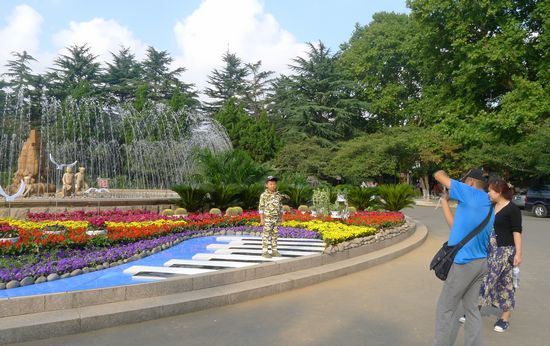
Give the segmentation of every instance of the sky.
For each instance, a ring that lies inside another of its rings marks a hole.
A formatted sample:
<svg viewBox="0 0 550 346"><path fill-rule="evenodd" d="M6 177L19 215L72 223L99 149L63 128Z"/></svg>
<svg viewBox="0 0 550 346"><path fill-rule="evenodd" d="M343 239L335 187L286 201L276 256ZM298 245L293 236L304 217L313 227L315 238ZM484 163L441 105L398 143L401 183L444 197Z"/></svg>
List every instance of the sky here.
<svg viewBox="0 0 550 346"><path fill-rule="evenodd" d="M66 53L66 46L88 44L92 52L103 62L112 60L110 52L118 52L122 46L130 48L138 59L142 59L148 46L167 51L174 58L173 67L183 67L187 70L180 76L186 83L194 83L200 91L205 87L207 76L213 69L222 67L221 57L227 51L234 53L245 62L256 62L261 59L264 69L286 74L293 58L304 55L307 50L306 43L322 41L335 54L340 45L350 38L356 23L364 26L370 22L374 13L381 11L407 13L406 0L158 0L31 0L26 1L0 0L0 73L6 71L5 62L12 57L10 52L25 50L39 61L31 66L35 72L41 73L48 69L57 55Z"/></svg>

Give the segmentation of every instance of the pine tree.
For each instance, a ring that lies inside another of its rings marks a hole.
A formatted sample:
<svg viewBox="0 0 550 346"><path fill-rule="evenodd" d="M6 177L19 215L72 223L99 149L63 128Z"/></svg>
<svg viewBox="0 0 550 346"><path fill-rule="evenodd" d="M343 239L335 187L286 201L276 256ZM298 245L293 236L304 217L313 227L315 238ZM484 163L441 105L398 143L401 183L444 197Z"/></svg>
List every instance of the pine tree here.
<svg viewBox="0 0 550 346"><path fill-rule="evenodd" d="M49 94L59 99L65 99L68 95L77 98L87 97L99 94L99 87L101 75L101 68L99 62L97 62L97 56L92 54L87 44L80 46L75 45L68 48L69 55L62 55L55 59L54 63L55 67L46 75L48 91Z"/></svg>
<svg viewBox="0 0 550 346"><path fill-rule="evenodd" d="M247 89L247 84L246 79L249 74L249 70L235 54L226 52L221 59L225 64L222 70L215 69L208 77L208 83L210 87L205 88L204 93L212 100L205 103L205 109L212 114L217 113L226 102L233 98L237 100L242 100L246 97Z"/></svg>

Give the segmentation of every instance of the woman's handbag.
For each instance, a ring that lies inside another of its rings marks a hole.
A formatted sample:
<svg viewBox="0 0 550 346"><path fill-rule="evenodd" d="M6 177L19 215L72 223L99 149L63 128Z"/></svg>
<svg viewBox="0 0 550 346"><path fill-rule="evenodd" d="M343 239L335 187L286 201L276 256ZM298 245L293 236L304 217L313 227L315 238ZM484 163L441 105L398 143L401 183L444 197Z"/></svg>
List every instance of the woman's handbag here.
<svg viewBox="0 0 550 346"><path fill-rule="evenodd" d="M437 252L433 258L430 263L430 270L434 270L436 277L444 281L446 280L448 273L454 261L454 259L459 250L469 241L479 233L487 224L491 217L493 213L494 206L492 204L488 214L483 221L460 242L456 245L450 247L446 241L441 248Z"/></svg>

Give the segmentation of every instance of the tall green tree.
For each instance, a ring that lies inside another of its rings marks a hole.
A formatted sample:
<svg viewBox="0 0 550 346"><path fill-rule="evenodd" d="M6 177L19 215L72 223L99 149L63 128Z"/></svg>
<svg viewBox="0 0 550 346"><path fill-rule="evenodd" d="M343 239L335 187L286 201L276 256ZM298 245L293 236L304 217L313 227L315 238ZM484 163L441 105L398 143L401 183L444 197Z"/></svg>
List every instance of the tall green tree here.
<svg viewBox="0 0 550 346"><path fill-rule="evenodd" d="M275 71L263 71L261 68L261 61L257 61L256 63L247 63L246 66L249 71L249 77L247 81L248 86L246 87L245 98L246 107L251 115L255 117L258 117L266 111L268 101L271 95L272 76Z"/></svg>
<svg viewBox="0 0 550 346"><path fill-rule="evenodd" d="M204 89L204 93L210 100L205 103L205 109L213 115L229 100L233 98L238 100L242 100L246 97L247 91L247 83L246 79L250 72L248 68L236 54L227 51L222 57L224 64L222 70L214 69L208 77L207 83L210 85Z"/></svg>
<svg viewBox="0 0 550 346"><path fill-rule="evenodd" d="M80 46L74 45L67 48L69 54L62 54L54 60L54 66L46 75L48 94L59 99L64 99L68 96L79 98L92 96L99 93L99 86L101 75L101 68L96 55L91 54L91 49L87 44Z"/></svg>
<svg viewBox="0 0 550 346"><path fill-rule="evenodd" d="M412 55L414 32L409 16L404 14L380 12L373 15L373 20L364 27L357 25L348 43L342 46L342 51L338 59L338 68L351 79L357 81L357 86L354 90L355 97L362 99L365 103L366 111L369 115L368 120L374 128L401 125L414 120L411 113L411 106L420 96L420 78L418 69Z"/></svg>
<svg viewBox="0 0 550 346"><path fill-rule="evenodd" d="M280 144L273 124L264 111L255 118L251 118L245 110L244 103L239 101L235 98L230 98L224 105L215 115L215 119L219 121L225 127L232 142L234 148L245 151L255 160L259 162L265 162L273 158Z"/></svg>
<svg viewBox="0 0 550 346"><path fill-rule="evenodd" d="M482 111L491 113L499 110L503 96L515 88L514 78L522 78L534 81L540 74L538 70L548 53L543 51L539 37L548 35L543 28L549 17L543 19L537 11L549 13L544 1L533 0L519 1L498 0L494 1L410 0L408 3L416 33L415 46L422 77L424 101L420 110L425 120L431 124L445 121L451 113L460 120L466 120Z"/></svg>
<svg viewBox="0 0 550 346"><path fill-rule="evenodd" d="M32 61L37 61L36 59L25 51L21 52L12 52L13 60L8 60L5 65L9 70L2 75L8 78L7 84L17 95L20 91L28 95L28 91L34 88L34 84L37 76L33 74L30 66L29 66Z"/></svg>
<svg viewBox="0 0 550 346"><path fill-rule="evenodd" d="M117 54L111 52L112 62L106 62L107 67L103 78L105 85L106 92L112 97L114 102L126 102L134 99L140 80L142 73L141 67L134 54L131 52L129 47L122 47Z"/></svg>
<svg viewBox="0 0 550 346"><path fill-rule="evenodd" d="M7 81L3 82L4 86L0 85L0 89L5 87L9 88L11 92L22 97L24 102L28 104L30 108L30 112L31 122L35 125L39 123L40 111L40 97L44 84L42 76L33 74L30 63L37 60L25 51L21 52L11 52L15 59L11 60L8 60L6 66L9 70L1 75L7 77Z"/></svg>
<svg viewBox="0 0 550 346"><path fill-rule="evenodd" d="M142 81L147 87L147 91L148 99L155 101L164 101L169 102L176 98L172 103L173 108L178 108L177 105L182 105L193 107L198 105L197 94L192 85L183 82L178 78L186 69L181 67L172 70L170 66L173 61L173 59L167 51L157 51L154 47L148 46L145 59L141 62L141 68L143 71L143 77Z"/></svg>
<svg viewBox="0 0 550 346"><path fill-rule="evenodd" d="M315 136L327 140L343 139L350 138L360 129L364 129L366 124L363 114L364 106L361 101L353 97L353 82L347 80L336 70L336 59L321 41L317 44L309 43L309 50L306 57L296 57L290 67L293 72L291 76L279 78L275 83L275 92L274 99L276 108L280 104L286 120L283 126L288 138L295 138Z"/></svg>

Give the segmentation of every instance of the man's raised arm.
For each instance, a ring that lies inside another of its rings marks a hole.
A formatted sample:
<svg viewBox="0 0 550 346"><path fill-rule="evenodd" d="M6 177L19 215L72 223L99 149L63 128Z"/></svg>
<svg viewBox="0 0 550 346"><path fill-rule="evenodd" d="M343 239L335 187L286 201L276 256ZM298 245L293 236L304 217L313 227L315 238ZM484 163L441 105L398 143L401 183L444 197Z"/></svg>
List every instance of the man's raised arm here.
<svg viewBox="0 0 550 346"><path fill-rule="evenodd" d="M435 173L434 174L434 178L440 183L448 189L450 189L451 181L451 179L444 170L440 170Z"/></svg>

